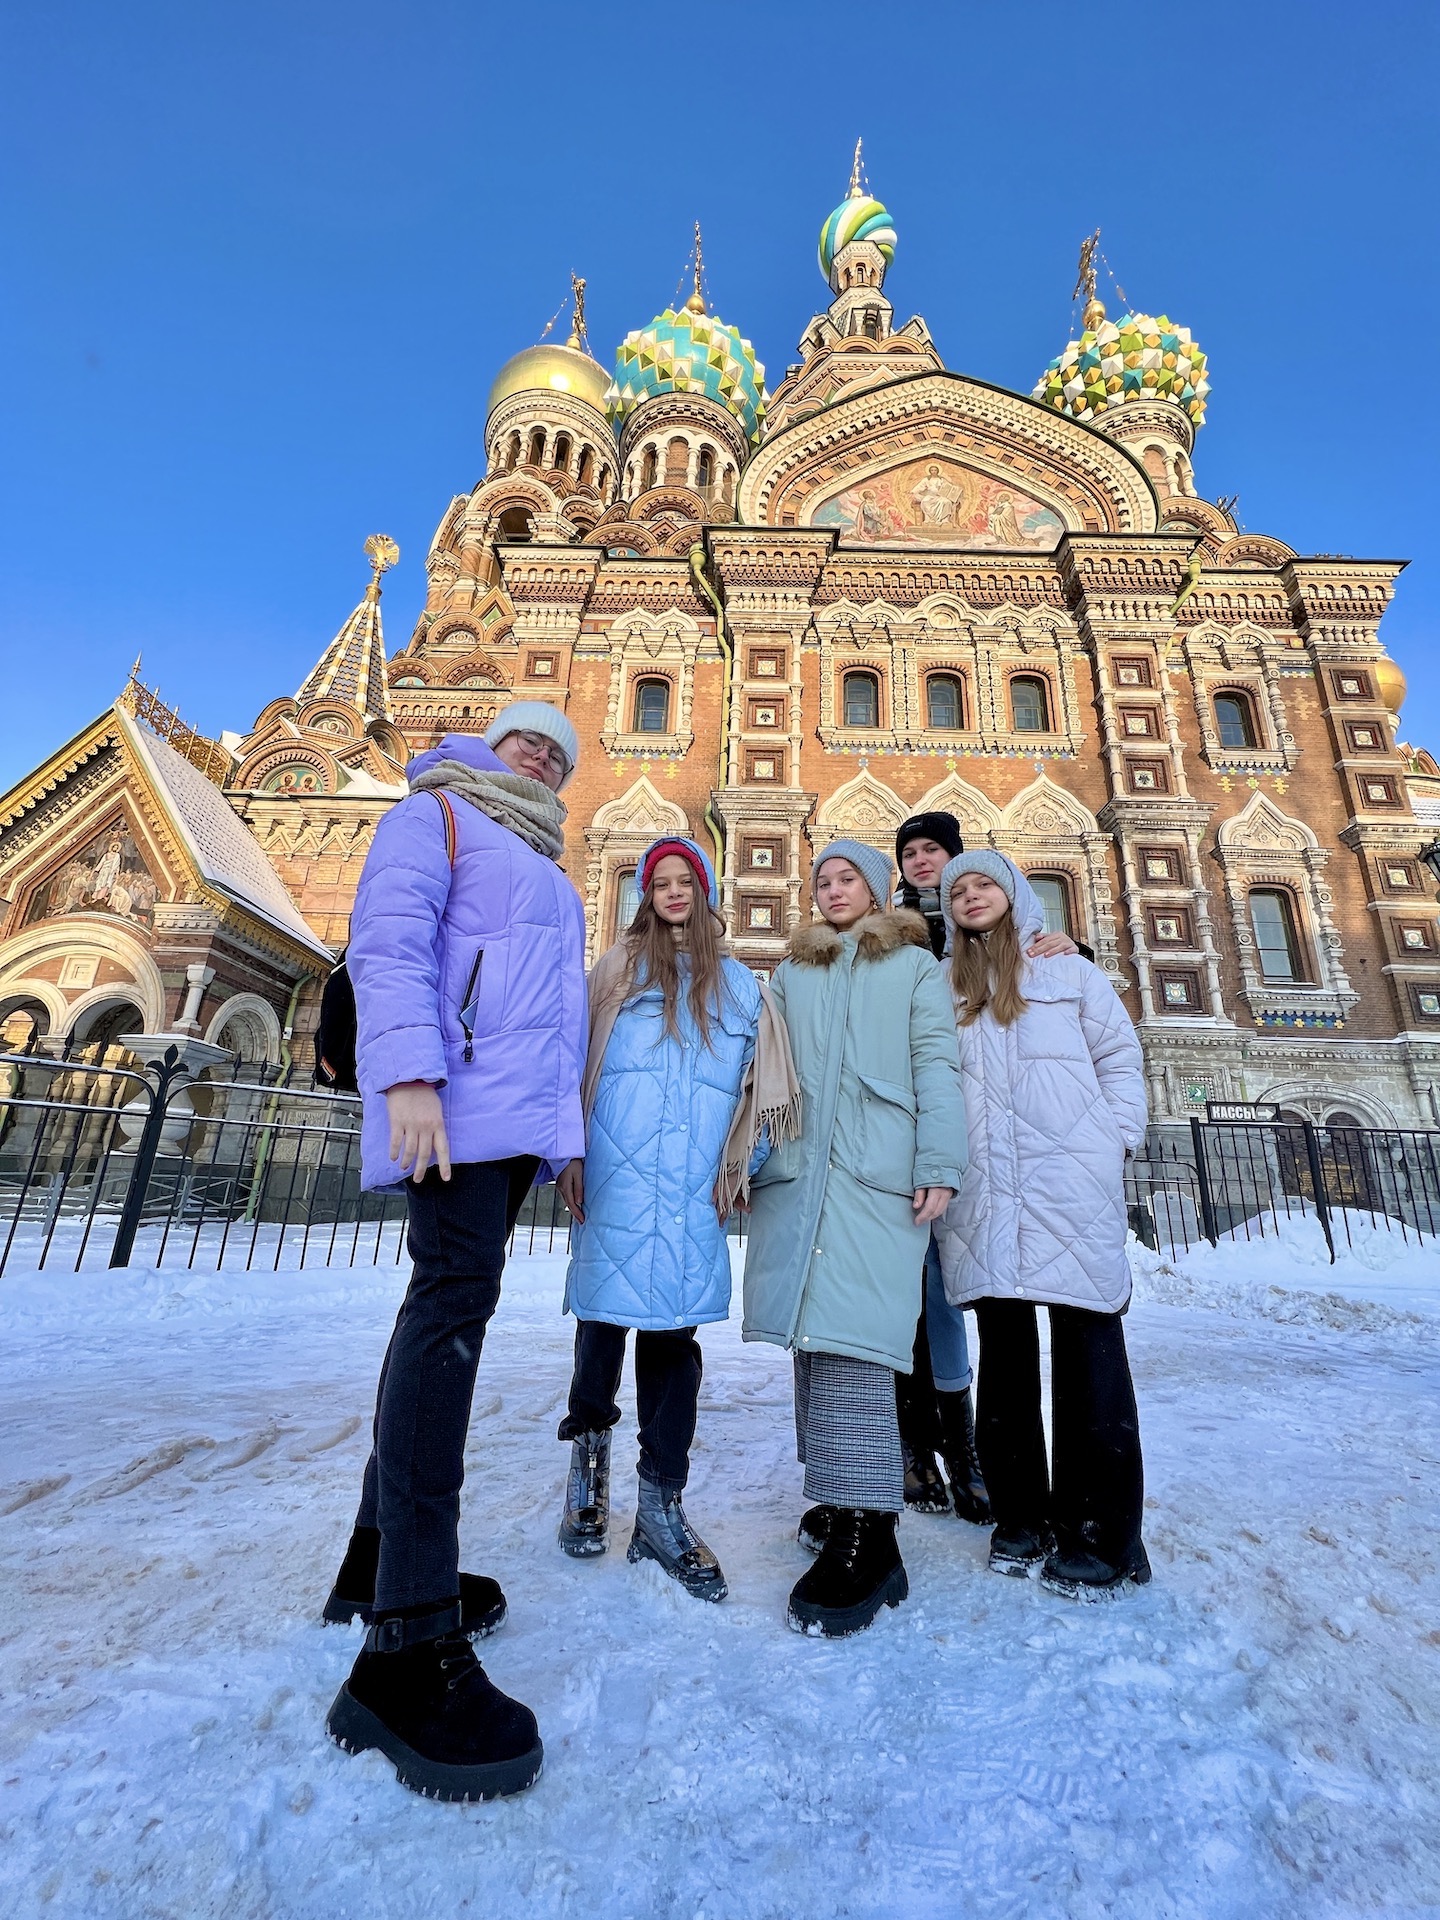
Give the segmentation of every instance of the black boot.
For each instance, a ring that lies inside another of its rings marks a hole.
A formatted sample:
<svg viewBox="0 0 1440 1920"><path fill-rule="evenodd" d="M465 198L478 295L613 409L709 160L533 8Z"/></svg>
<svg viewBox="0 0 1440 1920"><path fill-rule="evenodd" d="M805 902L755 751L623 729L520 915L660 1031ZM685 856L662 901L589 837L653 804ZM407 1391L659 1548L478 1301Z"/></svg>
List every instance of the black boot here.
<svg viewBox="0 0 1440 1920"><path fill-rule="evenodd" d="M425 1796L448 1801L474 1801L521 1792L539 1776L544 1751L531 1710L500 1692L485 1675L467 1638L459 1633L459 1601L442 1608L430 1606L383 1614L371 1627L351 1673L333 1703L326 1723L329 1736L350 1753L378 1749L393 1763L400 1783Z"/></svg>
<svg viewBox="0 0 1440 1920"><path fill-rule="evenodd" d="M978 1525L992 1525L993 1515L978 1456L971 1390L967 1388L957 1392L940 1393L938 1397L942 1434L942 1453L950 1483L950 1493L958 1517Z"/></svg>
<svg viewBox="0 0 1440 1920"><path fill-rule="evenodd" d="M904 1469L904 1500L906 1507L919 1512L936 1514L949 1512L950 1498L932 1452L912 1450L907 1446L903 1449Z"/></svg>
<svg viewBox="0 0 1440 1920"><path fill-rule="evenodd" d="M1066 1598L1080 1600L1103 1600L1117 1597L1128 1582L1139 1587L1151 1582L1152 1572L1143 1543L1138 1543L1121 1566L1114 1566L1093 1554L1080 1550L1066 1552L1054 1551L1045 1559L1041 1573L1041 1584L1046 1590Z"/></svg>
<svg viewBox="0 0 1440 1920"><path fill-rule="evenodd" d="M883 1606L896 1607L908 1597L908 1581L896 1539L896 1514L857 1509L834 1509L830 1532L814 1565L795 1586L790 1597L787 1622L796 1631L840 1638L867 1629Z"/></svg>
<svg viewBox="0 0 1440 1920"><path fill-rule="evenodd" d="M1023 1527L1006 1528L997 1525L992 1535L989 1553L989 1569L996 1573L1026 1579L1041 1567L1051 1549L1052 1541L1048 1530Z"/></svg>
<svg viewBox="0 0 1440 1920"><path fill-rule="evenodd" d="M610 1469L611 1433L609 1429L587 1431L573 1439L571 1463L567 1479L565 1504L558 1533L561 1550L573 1557L589 1557L606 1552L610 1511Z"/></svg>
<svg viewBox="0 0 1440 1920"><path fill-rule="evenodd" d="M688 1521L679 1492L669 1493L642 1478L639 1483L636 1519L626 1558L633 1564L646 1559L654 1561L693 1597L716 1602L725 1598L729 1590L718 1559Z"/></svg>
<svg viewBox="0 0 1440 1920"><path fill-rule="evenodd" d="M365 1624L370 1625L377 1579L381 1537L378 1529L355 1527L322 1617L325 1624L348 1624L358 1615ZM461 1616L460 1633L473 1638L489 1637L504 1622L508 1608L500 1585L491 1578L461 1572L459 1576Z"/></svg>
<svg viewBox="0 0 1440 1920"><path fill-rule="evenodd" d="M838 1509L828 1505L821 1504L810 1507L802 1517L797 1530L797 1542L810 1553L818 1555L822 1551L833 1525Z"/></svg>

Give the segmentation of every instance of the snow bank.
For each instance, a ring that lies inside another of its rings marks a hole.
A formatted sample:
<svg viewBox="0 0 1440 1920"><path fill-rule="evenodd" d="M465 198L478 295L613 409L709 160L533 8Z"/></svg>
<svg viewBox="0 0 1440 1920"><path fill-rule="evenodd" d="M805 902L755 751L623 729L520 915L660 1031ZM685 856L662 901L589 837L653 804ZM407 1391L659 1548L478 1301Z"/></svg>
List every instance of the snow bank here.
<svg viewBox="0 0 1440 1920"><path fill-rule="evenodd" d="M633 1496L631 1418L617 1436L614 1545L598 1563L569 1562L554 1544L567 1449L556 1442L573 1330L560 1314L561 1258L516 1259L483 1356L461 1533L466 1564L502 1579L512 1614L482 1653L497 1681L535 1706L547 1745L546 1773L531 1794L486 1808L441 1807L405 1793L378 1757L348 1758L323 1737L323 1718L359 1638L316 1623L353 1512L375 1379L403 1278L394 1269L266 1274L9 1274L0 1292L0 1911L19 1920L423 1920L473 1913L641 1920L1056 1920L1319 1920L1440 1910L1440 1611L1434 1497L1440 1445L1433 1352L1417 1342L1394 1266L1319 1268L1298 1247L1283 1262L1240 1247L1168 1264L1146 1257L1129 1322L1147 1459L1147 1535L1156 1582L1113 1606L1079 1608L985 1571L985 1534L950 1518L906 1516L900 1531L913 1597L853 1642L811 1642L785 1630L785 1595L807 1563L792 1538L802 1499L784 1354L740 1343L735 1323L703 1331L706 1371L688 1509L725 1563L732 1597L708 1608L623 1556ZM1375 1314L1338 1330L1311 1301L1364 1307Z"/></svg>

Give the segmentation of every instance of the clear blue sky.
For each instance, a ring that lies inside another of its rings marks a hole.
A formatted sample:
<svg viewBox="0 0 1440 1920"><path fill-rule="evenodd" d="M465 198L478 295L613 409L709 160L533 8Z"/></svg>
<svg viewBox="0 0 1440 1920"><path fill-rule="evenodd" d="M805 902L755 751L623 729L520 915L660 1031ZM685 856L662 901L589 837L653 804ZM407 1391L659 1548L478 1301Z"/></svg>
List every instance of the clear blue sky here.
<svg viewBox="0 0 1440 1920"><path fill-rule="evenodd" d="M814 262L817 227L844 192L856 133L900 236L889 288L901 317L923 313L950 367L1026 391L1068 336L1075 250L1092 227L1132 301L1187 323L1210 356L1213 391L1195 462L1202 493L1239 493L1239 519L1305 550L1411 559L1383 634L1411 680L1405 734L1440 749L1440 557L1436 542L1437 8L1430 4L1225 4L1186 8L933 4L905 13L873 3L637 7L247 0L247 4L8 6L0 127L3 206L4 542L0 566L0 788L105 706L142 650L146 676L205 731L247 727L266 700L296 687L364 586L363 536L384 529L402 544L383 602L390 648L404 642L422 601L427 544L449 500L482 474L485 395L499 362L535 339L577 269L590 280L590 337L601 356L672 297L696 216L703 220L712 297L778 377L825 292Z"/></svg>

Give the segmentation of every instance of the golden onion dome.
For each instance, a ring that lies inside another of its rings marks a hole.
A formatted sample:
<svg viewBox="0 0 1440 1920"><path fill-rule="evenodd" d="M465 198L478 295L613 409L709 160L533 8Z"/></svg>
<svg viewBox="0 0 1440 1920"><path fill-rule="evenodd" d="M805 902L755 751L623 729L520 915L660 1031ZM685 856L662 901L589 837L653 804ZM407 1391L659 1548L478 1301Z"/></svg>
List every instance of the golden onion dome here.
<svg viewBox="0 0 1440 1920"><path fill-rule="evenodd" d="M1398 716L1407 691L1406 677L1400 667L1391 658L1383 657L1375 662L1375 678L1380 697L1388 712Z"/></svg>
<svg viewBox="0 0 1440 1920"><path fill-rule="evenodd" d="M542 343L515 354L502 366L489 393L487 418L501 402L518 393L551 391L569 394L604 413L609 377L602 367L580 348L573 335L568 343Z"/></svg>

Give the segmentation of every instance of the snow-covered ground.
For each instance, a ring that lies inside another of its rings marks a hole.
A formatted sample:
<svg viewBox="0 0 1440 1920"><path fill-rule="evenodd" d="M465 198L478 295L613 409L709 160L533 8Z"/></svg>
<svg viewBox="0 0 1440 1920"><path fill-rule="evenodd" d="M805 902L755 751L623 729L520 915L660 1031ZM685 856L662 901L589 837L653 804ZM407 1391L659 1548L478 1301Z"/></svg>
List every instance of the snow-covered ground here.
<svg viewBox="0 0 1440 1920"><path fill-rule="evenodd" d="M632 1443L621 1429L615 1547L596 1564L566 1561L553 1538L567 1450L554 1440L569 1370L559 1257L516 1260L481 1366L465 1510L465 1563L504 1581L512 1617L482 1653L496 1680L536 1707L548 1751L542 1782L520 1799L468 1809L410 1796L378 1757L348 1758L324 1739L323 1718L360 1635L315 1624L353 1512L373 1383L403 1276L394 1268L271 1274L14 1273L0 1282L0 1913L70 1920L451 1920L452 1915L605 1915L611 1920L829 1920L830 1916L1304 1917L1440 1914L1440 1591L1436 1560L1440 1255L1377 1234L1331 1269L1304 1228L1281 1245L1208 1247L1173 1264L1137 1251L1138 1293L1129 1323L1146 1450L1152 1587L1110 1607L1079 1608L984 1571L985 1535L952 1519L908 1517L901 1526L912 1600L854 1641L818 1643L785 1630L784 1597L807 1563L792 1537L801 1502L785 1355L711 1328L690 1510L726 1565L732 1598L708 1608L624 1558Z"/></svg>

